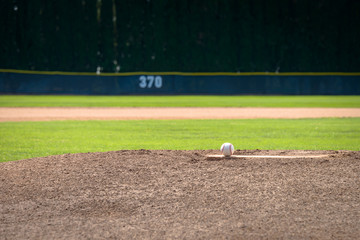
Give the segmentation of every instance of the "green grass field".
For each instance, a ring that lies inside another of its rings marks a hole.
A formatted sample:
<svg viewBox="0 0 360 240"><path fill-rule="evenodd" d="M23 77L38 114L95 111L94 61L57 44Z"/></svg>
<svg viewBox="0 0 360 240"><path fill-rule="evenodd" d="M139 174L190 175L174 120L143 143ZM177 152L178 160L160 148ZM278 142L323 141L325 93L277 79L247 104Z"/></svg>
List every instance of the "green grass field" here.
<svg viewBox="0 0 360 240"><path fill-rule="evenodd" d="M130 121L64 121L42 122L0 122L0 161L9 161L35 157L69 153L107 151L126 149L180 149L184 150L201 149L218 149L223 142L232 142L237 149L294 149L317 150L360 150L360 118L327 118L319 119L278 120L274 119L230 120L158 120ZM349 108L360 107L360 96L9 96L0 96L0 107L342 107Z"/></svg>
<svg viewBox="0 0 360 240"><path fill-rule="evenodd" d="M360 150L360 118L326 118L324 119L309 119L287 120L269 119L235 120L154 120L132 121L64 121L42 122L0 122L0 161L9 161L41 156L54 155L68 153L107 151L126 149L218 149L224 141L234 143L236 149L294 149L317 150Z"/></svg>
<svg viewBox="0 0 360 240"><path fill-rule="evenodd" d="M327 107L350 108L360 108L360 96L36 96L4 95L0 97L0 107Z"/></svg>

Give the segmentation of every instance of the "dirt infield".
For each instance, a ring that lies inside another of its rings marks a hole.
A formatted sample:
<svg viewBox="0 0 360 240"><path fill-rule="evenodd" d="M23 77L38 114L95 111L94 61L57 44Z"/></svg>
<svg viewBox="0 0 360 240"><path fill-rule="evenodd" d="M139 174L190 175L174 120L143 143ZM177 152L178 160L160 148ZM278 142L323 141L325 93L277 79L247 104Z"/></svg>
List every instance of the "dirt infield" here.
<svg viewBox="0 0 360 240"><path fill-rule="evenodd" d="M0 239L280 239L360 239L360 152L342 151L283 151L237 150L235 154L258 157L231 159L207 159L206 154L220 154L217 150L197 151L138 150L101 153L70 154L0 163ZM96 120L143 119L211 119L273 118L356 117L360 117L360 109L300 108L289 109L283 108L0 108L0 121ZM264 158L260 155L282 157L274 158ZM296 158L283 158L287 156L300 156ZM326 155L325 157L311 158L313 156Z"/></svg>
<svg viewBox="0 0 360 240"><path fill-rule="evenodd" d="M300 118L342 117L360 117L360 108L55 108L0 108L0 121L38 121L61 120L126 120L149 119L242 119L265 118L289 118L293 119Z"/></svg>
<svg viewBox="0 0 360 240"><path fill-rule="evenodd" d="M338 151L235 151L240 155L329 155L323 158L269 159L259 158L207 160L205 154L219 154L216 150L202 151L161 151L140 150L102 153L71 154L31 159L12 162L0 163L0 239L193 239L359 239L360 233L360 152Z"/></svg>

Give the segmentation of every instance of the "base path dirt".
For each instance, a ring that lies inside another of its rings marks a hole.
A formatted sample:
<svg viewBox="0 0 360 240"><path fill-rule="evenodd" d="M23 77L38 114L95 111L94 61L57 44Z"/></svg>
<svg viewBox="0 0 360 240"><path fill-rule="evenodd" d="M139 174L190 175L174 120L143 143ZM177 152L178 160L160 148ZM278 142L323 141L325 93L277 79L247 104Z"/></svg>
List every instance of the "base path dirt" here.
<svg viewBox="0 0 360 240"><path fill-rule="evenodd" d="M295 158L252 158L208 160L206 154L219 154L217 150L193 151L138 150L97 153L70 154L0 163L0 239L360 239L360 152L340 151L235 151L237 155L272 156L299 156ZM328 155L319 158L303 157L311 155Z"/></svg>
<svg viewBox="0 0 360 240"><path fill-rule="evenodd" d="M285 118L289 119L304 118L339 117L360 117L360 108L186 108L181 107L177 108L0 108L0 121L38 121L61 120L126 120L149 119L242 119L265 118Z"/></svg>

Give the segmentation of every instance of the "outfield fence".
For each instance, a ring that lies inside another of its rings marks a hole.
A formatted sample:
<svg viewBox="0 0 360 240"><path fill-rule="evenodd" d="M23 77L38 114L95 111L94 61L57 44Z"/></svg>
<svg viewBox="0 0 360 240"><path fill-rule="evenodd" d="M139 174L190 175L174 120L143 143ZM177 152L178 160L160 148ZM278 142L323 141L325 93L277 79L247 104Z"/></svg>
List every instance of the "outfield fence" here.
<svg viewBox="0 0 360 240"><path fill-rule="evenodd" d="M248 73L195 73L173 72L141 72L119 73L88 73L54 72L26 71L0 69L0 93L5 94L63 94L86 95L157 95L209 94L255 95L360 95L360 73Z"/></svg>

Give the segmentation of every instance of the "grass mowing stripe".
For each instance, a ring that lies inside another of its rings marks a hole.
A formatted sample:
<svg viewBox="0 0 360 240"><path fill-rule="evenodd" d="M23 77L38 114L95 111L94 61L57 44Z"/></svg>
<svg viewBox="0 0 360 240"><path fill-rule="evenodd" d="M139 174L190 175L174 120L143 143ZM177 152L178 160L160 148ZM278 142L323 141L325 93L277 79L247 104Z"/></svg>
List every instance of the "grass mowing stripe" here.
<svg viewBox="0 0 360 240"><path fill-rule="evenodd" d="M322 107L360 108L360 96L40 96L4 95L0 97L0 107Z"/></svg>
<svg viewBox="0 0 360 240"><path fill-rule="evenodd" d="M0 123L0 161L8 161L36 157L69 153L107 151L126 149L166 149L173 150L180 149L184 150L201 149L218 149L224 141L233 143L236 149L296 149L319 150L360 150L360 118L325 118L323 119L298 119L288 120L280 119L224 120L160 120L126 121L65 121L43 122L6 122Z"/></svg>

